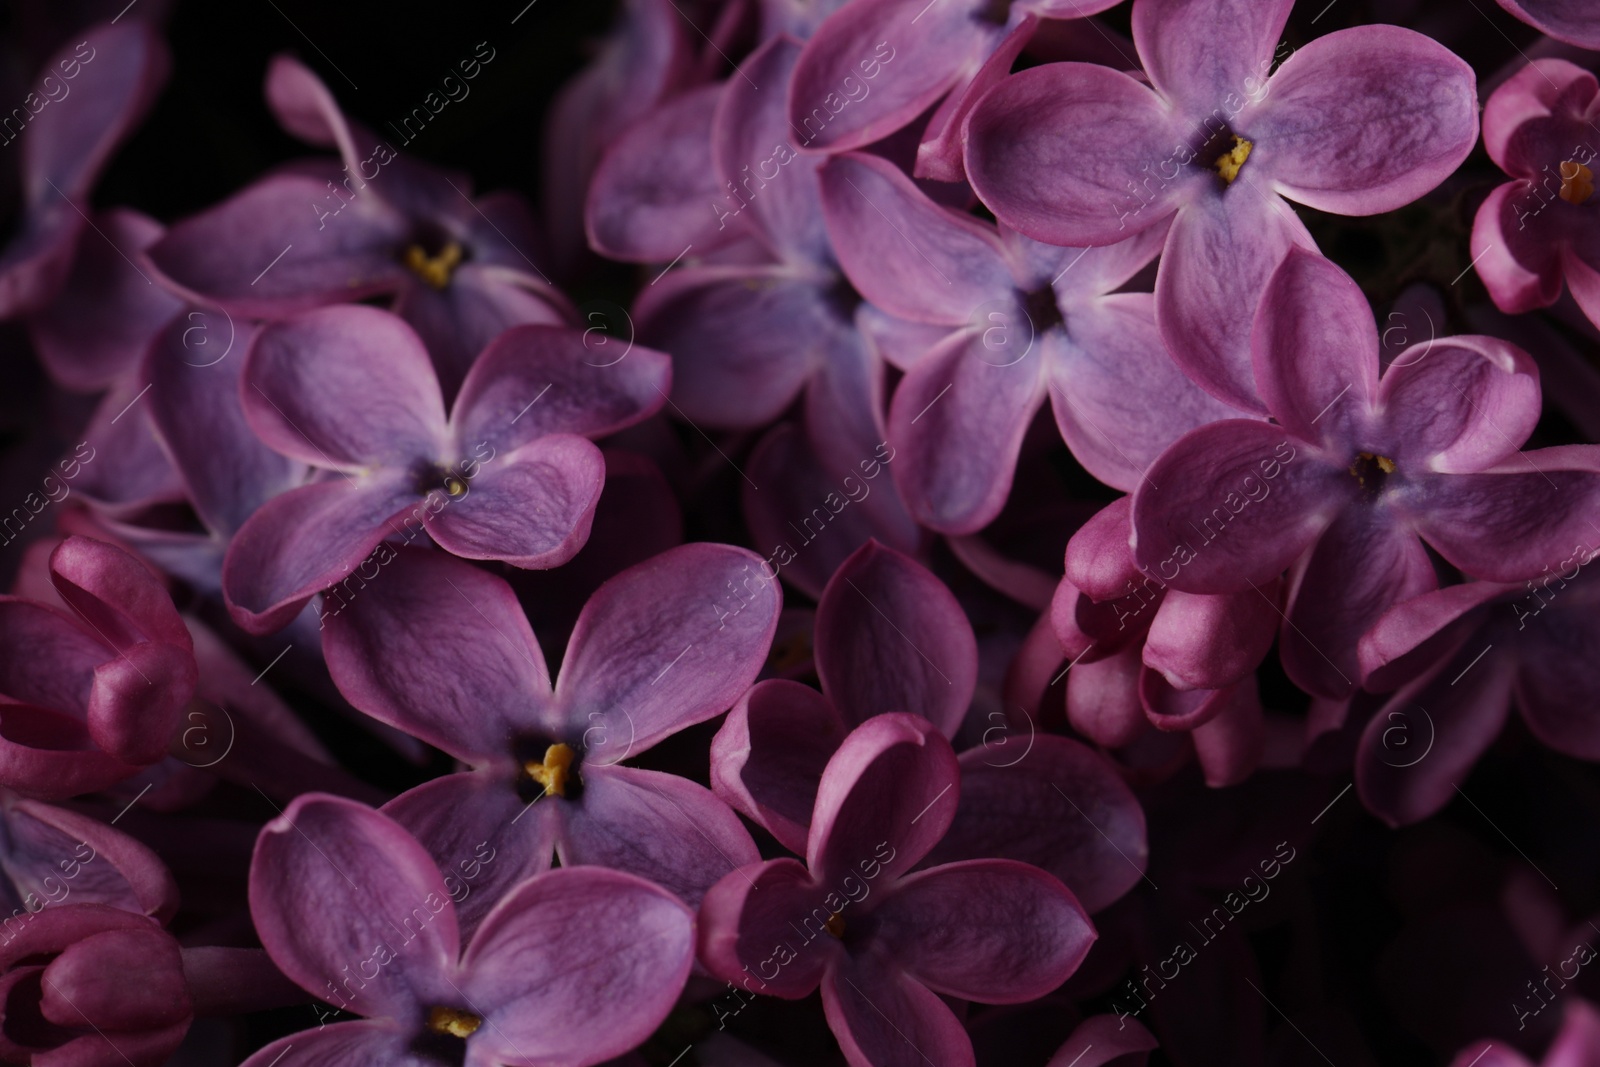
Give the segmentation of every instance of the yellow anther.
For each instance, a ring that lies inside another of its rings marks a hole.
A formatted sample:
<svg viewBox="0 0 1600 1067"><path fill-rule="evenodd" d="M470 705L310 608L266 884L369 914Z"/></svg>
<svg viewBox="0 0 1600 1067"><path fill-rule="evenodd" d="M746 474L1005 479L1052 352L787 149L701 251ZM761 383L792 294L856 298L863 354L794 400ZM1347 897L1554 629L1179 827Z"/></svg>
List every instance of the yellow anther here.
<svg viewBox="0 0 1600 1067"><path fill-rule="evenodd" d="M1371 473L1373 465L1377 467L1378 471L1385 475L1393 473L1396 468L1394 461L1387 457L1368 452L1361 452L1348 469L1350 474L1355 477L1362 486L1366 487L1366 476Z"/></svg>
<svg viewBox="0 0 1600 1067"><path fill-rule="evenodd" d="M1249 157L1253 148L1253 143L1235 134L1233 148L1219 157L1215 164L1217 171L1226 182L1231 184L1237 177L1240 169Z"/></svg>
<svg viewBox="0 0 1600 1067"><path fill-rule="evenodd" d="M405 265L431 286L437 289L443 289L448 285L454 270L463 260L463 251L460 245L451 241L435 256L429 256L420 245L412 245L407 248L404 257Z"/></svg>
<svg viewBox="0 0 1600 1067"><path fill-rule="evenodd" d="M1576 205L1581 205L1590 199L1594 193L1593 174L1589 167L1570 160L1560 163L1559 172L1562 182L1559 195L1564 201Z"/></svg>
<svg viewBox="0 0 1600 1067"><path fill-rule="evenodd" d="M461 479L453 476L445 478L444 485L445 489L449 496L454 497L458 497L464 494L467 490L467 484Z"/></svg>
<svg viewBox="0 0 1600 1067"><path fill-rule="evenodd" d="M481 1025L483 1021L480 1016L463 1010L442 1006L435 1006L430 1009L426 1023L428 1029L434 1033L452 1036L465 1039L475 1032Z"/></svg>
<svg viewBox="0 0 1600 1067"><path fill-rule="evenodd" d="M841 913L835 912L830 917L824 925L827 932L837 939L842 939L845 929L845 925Z"/></svg>
<svg viewBox="0 0 1600 1067"><path fill-rule="evenodd" d="M571 766L575 758L574 750L565 743L555 743L547 748L542 761L529 760L524 765L524 769L531 779L543 786L546 794L564 797Z"/></svg>

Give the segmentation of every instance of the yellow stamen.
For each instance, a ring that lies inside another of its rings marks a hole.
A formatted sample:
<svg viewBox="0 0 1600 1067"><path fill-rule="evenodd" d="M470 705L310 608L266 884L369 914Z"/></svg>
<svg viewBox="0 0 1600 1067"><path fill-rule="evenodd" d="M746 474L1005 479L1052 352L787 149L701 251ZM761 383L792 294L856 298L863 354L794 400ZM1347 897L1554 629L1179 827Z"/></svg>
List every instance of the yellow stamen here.
<svg viewBox="0 0 1600 1067"><path fill-rule="evenodd" d="M1219 157L1214 165L1224 181L1230 184L1236 179L1241 168L1248 158L1253 148L1253 143L1235 134L1233 148Z"/></svg>
<svg viewBox="0 0 1600 1067"><path fill-rule="evenodd" d="M464 1039L474 1033L481 1025L483 1021L480 1016L463 1010L442 1006L435 1006L430 1009L426 1023L428 1029L437 1034L444 1034Z"/></svg>
<svg viewBox="0 0 1600 1067"><path fill-rule="evenodd" d="M547 794L560 797L564 796L571 766L575 757L574 750L564 742L548 746L541 763L530 760L524 764L524 769L531 779L543 786Z"/></svg>
<svg viewBox="0 0 1600 1067"><path fill-rule="evenodd" d="M1356 477L1360 485L1365 486L1364 466L1375 464L1382 473L1386 475L1394 472L1396 465L1393 460L1387 457L1367 452L1361 452L1354 463L1349 467L1349 473ZM1366 470L1370 470L1370 466L1366 466Z"/></svg>
<svg viewBox="0 0 1600 1067"><path fill-rule="evenodd" d="M840 912L834 912L827 921L824 926L828 933L838 939L842 939L845 929L845 925Z"/></svg>
<svg viewBox="0 0 1600 1067"><path fill-rule="evenodd" d="M430 257L420 245L412 245L407 248L404 257L404 264L433 288L442 289L448 285L454 270L463 260L463 251L460 245L451 241L437 255Z"/></svg>
<svg viewBox="0 0 1600 1067"><path fill-rule="evenodd" d="M1558 194L1564 201L1576 205L1581 205L1590 199L1594 194L1593 174L1590 168L1574 161L1570 160L1560 163L1559 172L1562 179L1562 185Z"/></svg>
<svg viewBox="0 0 1600 1067"><path fill-rule="evenodd" d="M462 480L453 476L445 478L444 485L445 489L449 496L454 497L458 497L464 494L467 489L466 483Z"/></svg>

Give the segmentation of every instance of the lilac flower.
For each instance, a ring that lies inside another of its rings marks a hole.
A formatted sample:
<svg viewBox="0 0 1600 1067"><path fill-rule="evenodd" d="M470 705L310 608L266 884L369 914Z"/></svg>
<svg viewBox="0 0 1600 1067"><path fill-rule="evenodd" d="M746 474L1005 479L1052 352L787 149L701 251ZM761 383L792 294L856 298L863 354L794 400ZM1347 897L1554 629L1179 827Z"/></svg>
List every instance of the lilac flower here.
<svg viewBox="0 0 1600 1067"><path fill-rule="evenodd" d="M1458 337L1413 345L1380 376L1375 320L1359 288L1333 264L1311 253L1293 249L1270 281L1250 342L1257 385L1276 424L1226 419L1186 434L1158 459L1133 497L1134 553L1141 570L1187 593L1247 592L1293 567L1280 649L1290 679L1315 694L1342 698L1360 684L1356 642L1390 606L1438 587L1438 578L1424 542L1466 575L1497 581L1520 581L1563 558L1577 538L1600 534L1600 448L1578 445L1518 453L1540 415L1537 369L1525 353L1491 337Z"/></svg>
<svg viewBox="0 0 1600 1067"><path fill-rule="evenodd" d="M1395 825L1415 822L1440 810L1454 795L1454 790L1500 733L1514 704L1532 733L1550 747L1580 759L1600 760L1600 721L1592 695L1600 690L1593 666L1600 639L1596 608L1600 601L1600 582L1578 573L1600 553L1599 533L1550 566L1540 580L1513 587L1484 581L1448 587L1409 600L1388 611L1361 641L1361 662L1367 689L1395 692L1364 728L1356 762L1358 792L1371 811ZM1432 740L1425 759L1412 762Z"/></svg>
<svg viewBox="0 0 1600 1067"><path fill-rule="evenodd" d="M288 622L314 594L346 574L392 534L411 542L423 528L443 548L469 558L500 559L522 567L551 567L568 560L583 544L603 482L604 461L597 447L580 435L606 434L644 419L662 403L671 373L666 357L638 345L614 367L595 364L579 330L529 325L506 331L485 349L464 382L447 420L439 382L420 338L403 320L368 307L329 307L306 312L262 328L251 347L240 385L245 418L262 441L282 455L327 472L322 478L270 499L237 530L223 564L222 588L235 621L251 633L271 632Z"/></svg>
<svg viewBox="0 0 1600 1067"><path fill-rule="evenodd" d="M1523 21L1560 40L1592 50L1600 47L1600 16L1592 5L1580 0L1498 0L1501 7Z"/></svg>
<svg viewBox="0 0 1600 1067"><path fill-rule="evenodd" d="M66 1063L94 1067L132 1064L136 1067L155 1067L168 1061L187 1031L194 1013L178 942L153 919L100 904L86 903L47 909L0 943L0 1010L7 1024L0 1033L0 1060L10 1063Z"/></svg>
<svg viewBox="0 0 1600 1067"><path fill-rule="evenodd" d="M252 1067L327 1064L370 1065L440 1061L537 1067L546 1063L594 1064L624 1053L644 1040L666 1016L686 981L693 958L693 916L680 901L638 877L597 869L551 871L522 882L504 897L464 947L447 883L424 848L393 819L353 801L307 793L262 831L251 864L249 890L251 913L264 947L285 974L311 994L364 1017L281 1038L245 1061Z"/></svg>
<svg viewBox="0 0 1600 1067"><path fill-rule="evenodd" d="M84 32L81 39L62 47L46 64L33 91L27 91L16 111L26 116L20 137L9 125L2 134L7 140L21 139L23 197L21 233L0 254L0 318L36 311L47 305L64 284L91 218L81 209L112 154L148 110L165 79L170 61L164 44L149 23L131 19L122 25L103 24Z"/></svg>
<svg viewBox="0 0 1600 1067"><path fill-rule="evenodd" d="M6 702L0 733L0 783L27 795L55 799L102 789L162 759L198 680L192 640L165 590L137 560L113 546L81 537L67 537L50 556L51 579L67 610L15 597L0 597L0 641L9 653L0 659L0 691Z"/></svg>
<svg viewBox="0 0 1600 1067"><path fill-rule="evenodd" d="M1251 774L1263 755L1262 713L1254 673L1270 650L1279 624L1279 583L1273 578L1257 590L1211 595L1182 592L1139 570L1130 546L1132 497L1123 497L1105 508L1075 533L1066 550L1065 572L1050 609L1051 624L1071 667L1066 674L1067 720L1083 735L1110 749L1131 745L1149 728L1188 733L1209 785L1233 785ZM1058 667L1053 659L1046 667L1053 675Z"/></svg>
<svg viewBox="0 0 1600 1067"><path fill-rule="evenodd" d="M531 212L517 195L498 192L473 201L467 179L413 160L343 116L327 87L298 61L280 55L269 69L265 92L276 117L289 133L311 144L339 149L343 167L319 160L291 164L249 186L225 202L173 226L146 254L182 293L198 304L216 304L238 316L272 317L325 304L390 296L395 310L424 338L446 397L453 397L478 352L503 330L517 324L562 324L570 315L565 299L545 281L526 251L534 246Z"/></svg>
<svg viewBox="0 0 1600 1067"><path fill-rule="evenodd" d="M1153 297L1146 293L1113 293L1155 257L1164 232L1159 226L1106 249L1066 249L1043 245L937 206L888 161L856 153L832 159L821 171L825 219L843 270L873 305L901 319L943 328L947 336L912 362L891 403L890 435L904 455L892 469L918 520L945 533L971 533L993 520L1008 496L1019 451L1033 415L1048 397L1063 439L1092 475L1127 491L1166 445L1199 424L1240 414L1196 388L1172 362L1156 327Z"/></svg>
<svg viewBox="0 0 1600 1067"><path fill-rule="evenodd" d="M969 119L965 169L978 194L1002 222L1038 240L1065 245L1107 245L1171 220L1156 286L1157 317L1163 338L1180 366L1204 388L1240 409L1264 411L1252 383L1245 335L1270 275L1290 247L1315 248L1308 232L1279 195L1330 213L1368 215L1396 209L1434 188L1468 156L1477 135L1475 79L1466 63L1423 35L1394 26L1363 26L1314 39L1271 74L1276 42L1293 0L1134 0L1133 33L1150 85L1111 68L1079 63L1050 64L1026 70L1000 84L979 103ZM1217 46L1218 27L1226 27L1227 46Z"/></svg>
<svg viewBox="0 0 1600 1067"><path fill-rule="evenodd" d="M1565 60L1550 58L1531 62L1494 92L1484 110L1484 141L1491 158L1513 179L1495 189L1479 208L1474 223L1471 246L1479 274L1498 308L1514 314L1556 304L1564 282L1591 321L1600 322L1600 227L1595 226L1594 174L1589 165L1595 161L1600 140L1594 122L1600 115L1600 85L1593 74Z"/></svg>
<svg viewBox="0 0 1600 1067"><path fill-rule="evenodd" d="M1565 1004L1562 1028L1539 1062L1541 1067L1590 1067L1600 1046L1600 1013L1586 1000L1572 996ZM1462 1050L1451 1062L1450 1067L1533 1067L1534 1063L1504 1042L1478 1041Z"/></svg>
<svg viewBox="0 0 1600 1067"><path fill-rule="evenodd" d="M994 52L1008 51L1007 69L1042 19L1084 18L1115 6L1116 0L947 0L931 4L914 0L850 0L818 27L802 54L789 95L788 119L806 147L831 152L862 148L900 130L945 97L945 104L931 124L935 130L961 125L950 121L945 111L958 109L968 83ZM953 174L947 170L929 175L944 180L960 180L960 162L956 155Z"/></svg>
<svg viewBox="0 0 1600 1067"><path fill-rule="evenodd" d="M1097 935L1076 899L1057 879L1025 863L994 859L950 863L911 873L949 828L956 807L959 767L950 745L929 721L906 713L874 716L851 732L826 766L806 842L806 861L775 859L734 870L712 887L700 909L699 958L713 975L753 992L799 1000L820 986L827 1020L852 1067L905 1067L926 1062L972 1067L974 1051L963 1027L941 996L1006 1004L1037 998L1066 980L1079 966Z"/></svg>
<svg viewBox="0 0 1600 1067"><path fill-rule="evenodd" d="M462 909L463 923L473 929L496 898L521 878L549 868L553 852L564 866L595 864L640 873L695 904L717 876L758 856L740 820L705 788L684 778L622 764L687 726L723 713L756 677L770 644L782 599L776 582L761 578L754 554L729 546L695 544L679 547L623 572L601 586L579 615L554 686L527 620L504 580L440 553L401 549L379 578L333 614L325 611L324 650L333 679L354 706L451 754L471 768L416 787L385 806L444 865L452 865L488 841L496 854L486 879Z"/></svg>
<svg viewBox="0 0 1600 1067"><path fill-rule="evenodd" d="M760 681L736 705L712 744L712 783L716 793L795 852L803 852L823 772L851 729L884 712L908 710L930 721L946 738L953 738L967 716L978 669L976 640L959 602L933 574L894 550L869 541L840 567L826 587L817 610L815 656L822 693L791 680ZM989 719L982 744L959 755L961 801L944 840L930 852L929 863L1000 856L1042 867L1068 885L1091 913L1110 904L1137 883L1146 853L1142 813L1135 798L1104 759L1082 744L1023 727L1000 743L1002 729ZM1093 811L1093 827L1072 810Z"/></svg>

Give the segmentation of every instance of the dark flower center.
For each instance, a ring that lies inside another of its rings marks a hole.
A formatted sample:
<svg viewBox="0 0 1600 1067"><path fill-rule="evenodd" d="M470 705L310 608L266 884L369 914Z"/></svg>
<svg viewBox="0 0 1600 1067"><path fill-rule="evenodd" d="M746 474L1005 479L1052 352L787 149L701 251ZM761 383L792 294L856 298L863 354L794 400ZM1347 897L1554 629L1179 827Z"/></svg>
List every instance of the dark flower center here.
<svg viewBox="0 0 1600 1067"><path fill-rule="evenodd" d="M413 492L419 496L426 496L435 489L441 489L448 497L457 498L465 495L469 487L466 478L456 471L439 463L419 462L412 470L412 482Z"/></svg>
<svg viewBox="0 0 1600 1067"><path fill-rule="evenodd" d="M421 224L414 230L410 240L400 252L399 259L409 269L431 287L442 290L447 287L456 268L469 258L467 250L449 234L434 224Z"/></svg>
<svg viewBox="0 0 1600 1067"><path fill-rule="evenodd" d="M1007 25L1009 20L1009 11L1013 0L986 0L981 9L976 13L975 18L981 21L1001 26Z"/></svg>
<svg viewBox="0 0 1600 1067"><path fill-rule="evenodd" d="M424 1030L411 1041L411 1051L421 1058L456 1067L464 1064L467 1051L467 1040L483 1023L482 1017L466 1010L439 1005L430 1008L425 1018Z"/></svg>
<svg viewBox="0 0 1600 1067"><path fill-rule="evenodd" d="M580 753L567 743L526 737L513 744L513 755L520 767L516 783L519 796L528 803L545 796L552 796L575 801L581 797L583 786L579 771L582 762Z"/></svg>
<svg viewBox="0 0 1600 1067"><path fill-rule="evenodd" d="M841 273L824 295L824 303L845 322L852 322L857 307L864 302L862 297Z"/></svg>
<svg viewBox="0 0 1600 1067"><path fill-rule="evenodd" d="M1559 195L1562 200L1575 205L1580 205L1588 201L1594 194L1593 174L1590 168L1573 160L1561 162L1559 172L1562 182Z"/></svg>
<svg viewBox="0 0 1600 1067"><path fill-rule="evenodd" d="M1033 327L1035 337L1055 327L1064 325L1064 319L1061 313L1056 294L1052 286L1046 285L1040 289L1024 295L1022 301L1024 309Z"/></svg>
<svg viewBox="0 0 1600 1067"><path fill-rule="evenodd" d="M1396 465L1392 459L1369 452L1360 452L1348 469L1368 495L1377 495L1383 488L1388 476L1394 472Z"/></svg>
<svg viewBox="0 0 1600 1067"><path fill-rule="evenodd" d="M1254 146L1252 142L1239 135L1224 125L1215 131L1196 151L1196 162L1216 172L1223 181L1224 186L1231 185L1250 155Z"/></svg>

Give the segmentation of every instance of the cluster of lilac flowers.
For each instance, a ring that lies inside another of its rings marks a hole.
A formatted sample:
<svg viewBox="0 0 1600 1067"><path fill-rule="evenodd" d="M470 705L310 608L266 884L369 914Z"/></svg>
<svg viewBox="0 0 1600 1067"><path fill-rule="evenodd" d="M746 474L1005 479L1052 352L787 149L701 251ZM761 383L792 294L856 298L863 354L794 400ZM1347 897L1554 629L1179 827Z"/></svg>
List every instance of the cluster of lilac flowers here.
<svg viewBox="0 0 1600 1067"><path fill-rule="evenodd" d="M304 151L197 209L163 221L95 193L184 75L163 2L23 5L0 63L0 169L14 219L0 258L3 449L0 464L0 892L0 1062L78 1067L210 1064L579 1067L1098 1067L1406 1063L1564 1067L1600 1064L1600 851L1600 345L1600 5L1591 0L1396 0L793 0L621 0L609 35L552 98L518 101L518 143L539 156L538 188L479 192L470 176L411 150L513 65L487 40L449 61L399 125L348 100L322 47L264 61L260 106ZM507 13L509 36L548 16L551 4Z"/></svg>

